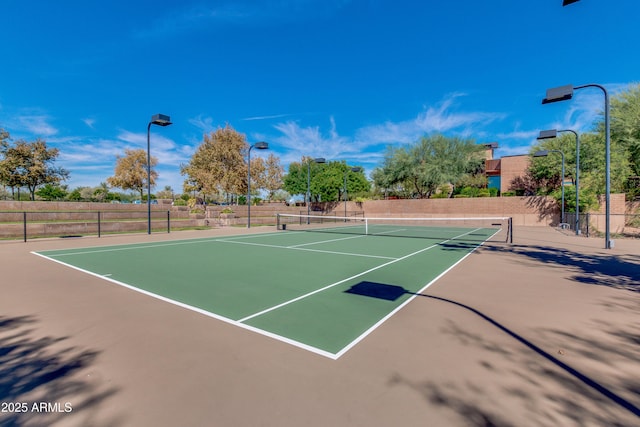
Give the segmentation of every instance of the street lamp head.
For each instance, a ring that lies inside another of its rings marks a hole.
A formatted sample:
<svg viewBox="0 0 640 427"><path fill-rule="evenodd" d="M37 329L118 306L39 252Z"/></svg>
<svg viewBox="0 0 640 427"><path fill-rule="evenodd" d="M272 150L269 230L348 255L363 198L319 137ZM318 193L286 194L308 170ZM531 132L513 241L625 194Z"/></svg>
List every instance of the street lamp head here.
<svg viewBox="0 0 640 427"><path fill-rule="evenodd" d="M557 137L557 130L553 129L554 130L548 130L540 131L539 135L536 140L552 139Z"/></svg>
<svg viewBox="0 0 640 427"><path fill-rule="evenodd" d="M563 0L563 7L579 1L580 0Z"/></svg>
<svg viewBox="0 0 640 427"><path fill-rule="evenodd" d="M574 89L573 85L564 85L556 88L548 89L546 93L546 97L542 100L542 104L546 104L550 103L563 101L568 100L572 98Z"/></svg>
<svg viewBox="0 0 640 427"><path fill-rule="evenodd" d="M162 114L154 114L151 119L151 123L160 126L167 126L172 124L169 116Z"/></svg>
<svg viewBox="0 0 640 427"><path fill-rule="evenodd" d="M354 166L356 167L352 167L349 169L353 172L358 172L362 171L362 167L358 166Z"/></svg>
<svg viewBox="0 0 640 427"><path fill-rule="evenodd" d="M326 159L324 158L316 158L312 160L316 163L326 163Z"/></svg>
<svg viewBox="0 0 640 427"><path fill-rule="evenodd" d="M269 147L267 142L262 141L260 142L256 142L253 146L258 149L268 149Z"/></svg>
<svg viewBox="0 0 640 427"><path fill-rule="evenodd" d="M549 151L547 150L540 150L542 151L538 151L533 154L533 157L544 157L548 155L549 153Z"/></svg>

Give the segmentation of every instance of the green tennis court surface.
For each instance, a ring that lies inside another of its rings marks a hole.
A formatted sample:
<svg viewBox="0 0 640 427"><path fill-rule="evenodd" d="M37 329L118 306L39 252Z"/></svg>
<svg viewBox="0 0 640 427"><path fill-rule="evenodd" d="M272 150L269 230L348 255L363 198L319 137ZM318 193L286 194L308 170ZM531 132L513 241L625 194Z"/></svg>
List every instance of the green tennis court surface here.
<svg viewBox="0 0 640 427"><path fill-rule="evenodd" d="M331 232L287 231L211 238L39 252L35 254L128 288L335 359L342 355L441 275L498 232L496 228L472 228L451 227L428 233L431 237L412 238L393 237L383 234L354 234Z"/></svg>

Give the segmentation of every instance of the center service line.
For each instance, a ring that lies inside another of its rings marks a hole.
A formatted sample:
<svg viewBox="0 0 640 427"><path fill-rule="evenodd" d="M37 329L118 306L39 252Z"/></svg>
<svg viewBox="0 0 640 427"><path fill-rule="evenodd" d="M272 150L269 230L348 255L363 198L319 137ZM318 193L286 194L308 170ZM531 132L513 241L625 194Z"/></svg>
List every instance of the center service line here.
<svg viewBox="0 0 640 427"><path fill-rule="evenodd" d="M443 241L401 257L375 267L360 273L313 291L277 305L238 320L239 323L243 323L251 319L283 307L308 297L333 287L371 272L395 263L431 249L449 241L453 240L473 232L477 230L473 230L455 237Z"/></svg>

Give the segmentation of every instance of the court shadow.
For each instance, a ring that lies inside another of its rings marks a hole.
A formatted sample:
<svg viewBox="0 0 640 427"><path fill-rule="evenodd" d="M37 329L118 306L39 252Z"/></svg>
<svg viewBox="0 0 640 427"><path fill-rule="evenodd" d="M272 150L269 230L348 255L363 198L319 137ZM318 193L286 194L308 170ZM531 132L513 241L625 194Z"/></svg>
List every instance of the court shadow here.
<svg viewBox="0 0 640 427"><path fill-rule="evenodd" d="M576 251L541 245L486 245L482 247L482 251L486 251L517 255L522 258L541 262L547 265L554 265L562 267L574 273L572 280L587 285L603 286L636 292L640 292L640 255L634 254L607 255L601 254L586 254Z"/></svg>
<svg viewBox="0 0 640 427"><path fill-rule="evenodd" d="M477 241L464 241L453 240L442 243L440 243L437 245L445 250L459 251L463 251L468 252L477 248L480 246L481 240Z"/></svg>
<svg viewBox="0 0 640 427"><path fill-rule="evenodd" d="M407 294L419 297L427 298L456 306L474 314L526 347L534 353L552 363L573 378L581 382L620 407L640 417L640 408L590 377L557 358L487 315L472 307L456 301L441 297L409 291L400 286L374 282L364 281L354 285L345 292L358 295L390 301L394 301Z"/></svg>
<svg viewBox="0 0 640 427"><path fill-rule="evenodd" d="M44 336L37 332L38 319L34 316L0 316L0 401L9 404L21 403L20 410L13 410L0 414L0 422L1 426L52 425L74 420L89 425L114 425L123 420L112 417L108 422L100 422L95 419L97 412L108 399L118 391L115 387L105 387L85 379L90 375L83 375L95 362L100 352L93 350L81 349L63 344L69 337L58 337Z"/></svg>
<svg viewBox="0 0 640 427"><path fill-rule="evenodd" d="M346 293L370 297L390 301L394 301L406 294L410 293L400 286L379 283L366 281L362 281L354 285L349 289L344 292Z"/></svg>

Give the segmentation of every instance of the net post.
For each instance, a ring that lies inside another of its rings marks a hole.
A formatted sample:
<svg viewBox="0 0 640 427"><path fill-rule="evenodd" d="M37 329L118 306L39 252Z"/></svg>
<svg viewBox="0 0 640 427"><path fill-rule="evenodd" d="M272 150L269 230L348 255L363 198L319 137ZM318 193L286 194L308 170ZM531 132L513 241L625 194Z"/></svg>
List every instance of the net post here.
<svg viewBox="0 0 640 427"><path fill-rule="evenodd" d="M364 218L365 224L365 235L368 235L369 234L368 229L368 218Z"/></svg>
<svg viewBox="0 0 640 427"><path fill-rule="evenodd" d="M508 219L508 228L509 234L508 232L509 243L513 244L513 219L514 218L510 217Z"/></svg>

